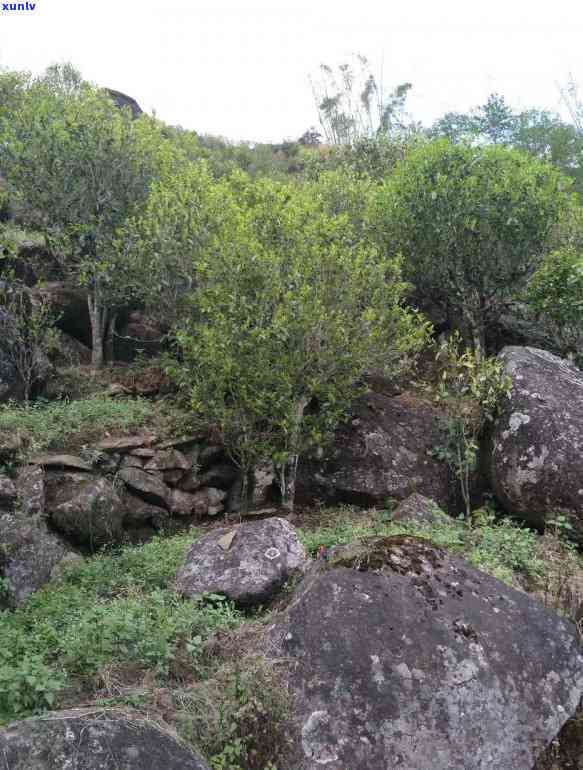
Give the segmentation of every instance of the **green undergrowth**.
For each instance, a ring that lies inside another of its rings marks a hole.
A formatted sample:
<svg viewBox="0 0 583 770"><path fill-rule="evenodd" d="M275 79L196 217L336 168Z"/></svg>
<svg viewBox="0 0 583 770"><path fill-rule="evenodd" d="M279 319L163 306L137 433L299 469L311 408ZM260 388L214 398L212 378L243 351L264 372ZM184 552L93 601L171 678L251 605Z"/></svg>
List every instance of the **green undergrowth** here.
<svg viewBox="0 0 583 770"><path fill-rule="evenodd" d="M27 407L12 404L0 405L0 441L18 436L21 442L23 453L32 453L50 449L77 448L85 443L102 438L105 432L112 431L121 434L141 427L153 420L153 405L145 399L115 399L95 396L77 401L59 401L48 403L35 403Z"/></svg>
<svg viewBox="0 0 583 770"><path fill-rule="evenodd" d="M544 563L539 554L538 545L540 538L538 534L505 519L496 522L492 516L479 526L468 527L462 519L448 518L431 525L426 524L391 522L390 512L360 513L345 508L344 514L329 519L322 525L302 529L302 538L305 546L311 554L315 555L321 546L327 547L354 542L358 538L372 535L385 536L408 534L427 538L437 545L461 555L478 568L511 585L516 585L518 578L537 582L544 573Z"/></svg>
<svg viewBox="0 0 583 770"><path fill-rule="evenodd" d="M183 600L173 590L174 577L197 533L193 530L170 537L159 537L145 545L104 552L68 568L67 573L31 597L20 610L0 613L0 722L60 707L87 704L102 707L129 707L170 724L180 736L202 752L212 770L272 770L280 766L277 759L291 738L293 706L286 679L286 661L267 660L262 654L262 629L268 613L243 616L218 596L206 596L204 601ZM336 508L304 515L299 535L312 557L323 547L351 543L361 537L409 534L423 537L468 559L473 565L519 588L529 588L560 612L568 581L579 567L579 556L552 532L542 537L507 520L497 520L484 508L471 529L461 520L443 518L433 525L395 523L388 511L362 511Z"/></svg>
<svg viewBox="0 0 583 770"><path fill-rule="evenodd" d="M176 571L194 538L191 532L170 538L158 538L143 546L124 549L118 553L101 554L69 569L63 577L32 596L23 607L13 612L0 613L0 720L4 721L54 707L72 698L77 701L96 692L119 670L125 678L131 670L135 678L147 672L159 683L171 681L174 675L177 657L193 671L202 659L205 640L217 629L234 627L239 621L239 615L228 602L211 596L205 602L184 600L175 593L172 586Z"/></svg>

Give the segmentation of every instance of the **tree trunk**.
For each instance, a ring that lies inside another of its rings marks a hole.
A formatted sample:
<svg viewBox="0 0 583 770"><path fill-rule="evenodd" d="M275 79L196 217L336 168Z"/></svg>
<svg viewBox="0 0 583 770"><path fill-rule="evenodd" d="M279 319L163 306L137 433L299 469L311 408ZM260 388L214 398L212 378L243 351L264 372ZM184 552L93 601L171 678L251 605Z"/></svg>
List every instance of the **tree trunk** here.
<svg viewBox="0 0 583 770"><path fill-rule="evenodd" d="M280 482L281 500L282 508L289 514L294 514L295 494L296 481L299 456L293 453L281 467L280 472Z"/></svg>
<svg viewBox="0 0 583 770"><path fill-rule="evenodd" d="M485 329L484 306L483 298L479 297L474 297L472 302L464 309L464 315L467 328L470 335L477 363L481 363L485 355Z"/></svg>
<svg viewBox="0 0 583 770"><path fill-rule="evenodd" d="M472 327L473 345L477 363L481 363L485 355L485 331L480 321L476 321Z"/></svg>
<svg viewBox="0 0 583 770"><path fill-rule="evenodd" d="M115 339L115 327L117 319L117 313L113 312L110 316L107 323L107 331L105 339L105 352L106 360L110 363L115 360L115 351L114 347Z"/></svg>
<svg viewBox="0 0 583 770"><path fill-rule="evenodd" d="M281 503L284 510L289 514L293 514L294 510L297 470L299 459L298 451L301 427L303 421L304 411L308 404L308 399L302 398L297 405L293 429L290 438L290 444L292 451L287 460L280 465L280 480Z"/></svg>
<svg viewBox="0 0 583 770"><path fill-rule="evenodd" d="M88 295L88 306L91 326L92 344L92 357L91 364L93 369L96 370L102 367L104 362L104 335L107 322L107 309L102 305L97 288L91 288Z"/></svg>

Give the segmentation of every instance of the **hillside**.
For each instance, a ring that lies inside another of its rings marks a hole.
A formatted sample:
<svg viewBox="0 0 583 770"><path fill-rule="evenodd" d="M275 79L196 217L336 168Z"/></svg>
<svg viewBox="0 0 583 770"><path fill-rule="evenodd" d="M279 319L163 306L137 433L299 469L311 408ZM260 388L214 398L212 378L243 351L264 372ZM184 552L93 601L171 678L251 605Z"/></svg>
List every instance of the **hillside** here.
<svg viewBox="0 0 583 770"><path fill-rule="evenodd" d="M367 133L366 115L321 108L322 130L279 145L235 144L163 124L123 93L86 83L70 66L56 67L36 78L22 72L0 72L0 562L0 753L11 770L149 768L212 770L371 770L398 766L414 770L564 770L582 767L583 467L583 250L578 128L513 110L497 95L462 120L450 114L428 129L404 120L408 83L392 92L380 125ZM527 142L536 119L547 127L544 142ZM570 155L545 150L567 132Z"/></svg>

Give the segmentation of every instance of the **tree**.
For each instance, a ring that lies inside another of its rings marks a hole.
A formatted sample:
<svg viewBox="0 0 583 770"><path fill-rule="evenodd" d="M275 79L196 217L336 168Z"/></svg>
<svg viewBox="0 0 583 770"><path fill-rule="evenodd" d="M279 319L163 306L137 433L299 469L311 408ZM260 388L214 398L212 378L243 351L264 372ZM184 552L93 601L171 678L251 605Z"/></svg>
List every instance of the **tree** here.
<svg viewBox="0 0 583 770"><path fill-rule="evenodd" d="M497 318L506 300L522 287L541 261L551 230L568 204L570 183L555 169L520 152L499 147L472 147L465 145L452 145L446 140L439 140L411 152L379 191L373 215L378 236L389 251L403 254L408 275L418 288L431 295L433 300L448 303L460 314L479 358L484 353L486 325Z"/></svg>
<svg viewBox="0 0 583 770"><path fill-rule="evenodd" d="M402 83L389 93L385 91L383 84L373 75L368 60L360 54L356 54L351 59L334 68L325 64L320 65L319 78L310 80L321 127L327 142L334 145L343 145L350 144L359 138L383 135L387 136L405 131L409 126L404 110L407 95L412 87L410 83Z"/></svg>
<svg viewBox="0 0 583 770"><path fill-rule="evenodd" d="M72 70L58 68L39 80L30 82L16 109L0 122L0 166L19 205L22 218L27 218L43 231L54 246L70 279L86 287L92 334L92 363L95 368L104 362L104 340L112 333L115 320L115 310L135 284L127 283L129 264L120 262L116 244L127 217L146 199L151 182L158 175L165 156L164 144L157 123L146 116L133 121L129 110L120 110L106 93L77 81Z"/></svg>
<svg viewBox="0 0 583 770"><path fill-rule="evenodd" d="M56 318L47 299L32 299L27 289L3 282L0 288L0 336L3 357L12 365L23 387L24 401L28 405L34 385L45 378L48 368L48 354L55 343L55 332L54 325Z"/></svg>
<svg viewBox="0 0 583 770"><path fill-rule="evenodd" d="M151 313L161 317L170 325L178 321L184 311L183 305L194 285L196 276L197 256L220 251L223 243L230 237L225 229L230 220L228 214L233 211L232 190L227 183L215 183L205 160L194 163L182 163L152 183L147 200L127 221L118 243L121 263L131 266L131 272L141 277L140 295ZM220 191L225 192L225 199L221 199Z"/></svg>
<svg viewBox="0 0 583 770"><path fill-rule="evenodd" d="M244 482L255 462L271 457L278 468L283 505L293 511L298 458L309 448L323 444L358 391L358 384L366 368L378 366L392 372L425 340L426 326L401 304L405 286L400 276L398 261L380 254L374 246L358 237L347 213L329 214L312 186L300 188L265 180L251 184L240 174L233 179L223 182L210 193L222 202L221 233L192 255L196 265L196 282L190 298L191 311L177 331L181 362L173 368L173 373L190 392L193 406L201 418L219 430L230 453L241 468Z"/></svg>
<svg viewBox="0 0 583 770"><path fill-rule="evenodd" d="M512 145L516 123L516 117L511 108L500 94L492 93L484 104L473 109L468 113L462 113L450 112L435 122L429 133L433 138L446 137L453 143L465 141L509 146Z"/></svg>
<svg viewBox="0 0 583 770"><path fill-rule="evenodd" d="M580 355L583 336L583 253L572 248L562 248L548 254L530 281L526 295L527 301L536 314L546 322L559 341L562 354L567 356Z"/></svg>

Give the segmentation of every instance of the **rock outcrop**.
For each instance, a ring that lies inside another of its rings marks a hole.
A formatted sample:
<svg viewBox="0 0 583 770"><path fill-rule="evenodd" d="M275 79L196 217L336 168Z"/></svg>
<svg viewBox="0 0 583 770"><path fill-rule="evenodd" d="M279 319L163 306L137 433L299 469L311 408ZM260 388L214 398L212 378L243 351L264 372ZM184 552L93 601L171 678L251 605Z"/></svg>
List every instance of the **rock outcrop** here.
<svg viewBox="0 0 583 770"><path fill-rule="evenodd" d="M444 513L434 501L418 493L414 493L401 502L392 513L391 520L397 522L416 524L437 524L441 522L447 522L449 517Z"/></svg>
<svg viewBox="0 0 583 770"><path fill-rule="evenodd" d="M94 547L101 545L119 542L122 537L122 525L124 514L119 494L111 482L105 478L87 476L75 473L65 473L52 476L48 485L47 504L47 512L54 527L68 536L74 541Z"/></svg>
<svg viewBox="0 0 583 770"><path fill-rule="evenodd" d="M4 590L0 598L0 607L18 607L33 593L50 581L64 561L70 561L73 554L63 541L49 531L44 523L22 514L8 514L0 515L0 574L4 580Z"/></svg>
<svg viewBox="0 0 583 770"><path fill-rule="evenodd" d="M352 419L337 430L334 442L321 460L301 460L298 472L297 501L310 503L317 499L333 502L343 502L368 506L385 506L387 498L403 499L416 491L434 500L441 506L447 508L450 501L450 486L447 466L431 455L432 450L443 443L440 414L430 403L408 394L390 397L380 393L370 393L359 401L354 410Z"/></svg>
<svg viewBox="0 0 583 770"><path fill-rule="evenodd" d="M317 562L291 602L266 632L275 657L291 660L290 677L298 729L296 765L306 770L365 770L402 767L411 770L531 770L537 758L577 708L583 686L583 658L575 627L529 598L419 537L377 538L345 549L335 549L334 563Z"/></svg>
<svg viewBox="0 0 583 770"><path fill-rule="evenodd" d="M207 593L222 594L243 608L268 603L289 578L303 570L307 562L306 554L295 530L285 519L272 518L263 520L243 523L234 528L217 529L197 540L189 550L184 564L177 573L176 590L182 595L190 598Z"/></svg>
<svg viewBox="0 0 583 770"><path fill-rule="evenodd" d="M0 730L0 754L6 767L14 770L129 770L209 770L208 766L188 748L182 744L171 734L163 731L151 722L137 719L120 712L93 709L57 712L11 724Z"/></svg>
<svg viewBox="0 0 583 770"><path fill-rule="evenodd" d="M3 474L0 474L0 510L12 510L15 504L17 497L17 490L13 480L9 477Z"/></svg>
<svg viewBox="0 0 583 770"><path fill-rule="evenodd" d="M520 517L530 525L542 528L547 516L562 512L569 513L578 539L583 539L583 372L567 362L545 351L533 348L507 347L500 354L506 372L512 379L511 394L495 424L492 437L491 466L490 470L493 489L499 501L507 511Z"/></svg>

